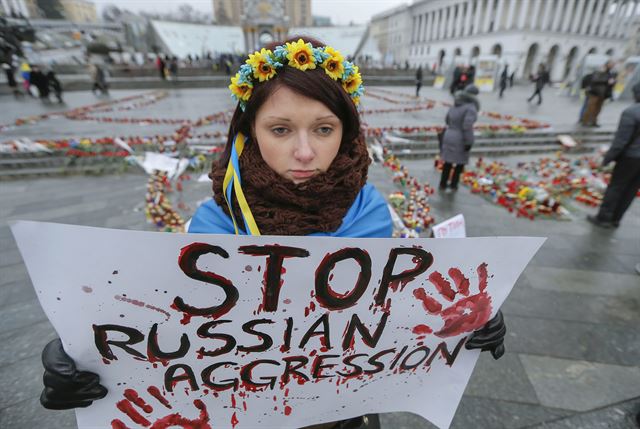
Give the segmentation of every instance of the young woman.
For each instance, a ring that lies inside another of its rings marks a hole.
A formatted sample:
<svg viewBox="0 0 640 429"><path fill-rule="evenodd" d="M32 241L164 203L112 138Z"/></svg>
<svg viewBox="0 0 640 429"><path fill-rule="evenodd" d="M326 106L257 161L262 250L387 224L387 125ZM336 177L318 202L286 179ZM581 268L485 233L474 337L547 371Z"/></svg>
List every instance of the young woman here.
<svg viewBox="0 0 640 429"><path fill-rule="evenodd" d="M191 221L189 232L198 233L335 236L340 237L391 237L392 226L385 200L367 180L369 158L356 107L363 90L358 67L343 59L339 52L312 39L295 39L252 54L232 81L230 89L239 102L230 125L227 144L221 159L212 169L210 176L213 182L214 197L199 208ZM63 409L87 406L106 395L106 389L100 385L97 375L76 370L74 363L64 351L58 339L46 345L43 355L45 388L40 399L46 408ZM490 351L498 359L504 352L503 342L505 329L501 313L473 334L465 346ZM359 417L354 419L318 426L324 428L364 428L377 419Z"/></svg>
<svg viewBox="0 0 640 429"><path fill-rule="evenodd" d="M455 94L454 106L450 108L446 116L446 123L447 127L442 140L441 156L444 162L439 188L443 190L449 187L453 190L457 190L460 175L469 159L469 153L474 142L474 133L473 126L477 119L477 114L479 110L479 103L476 97L479 91L475 85L470 85ZM453 167L453 175L450 174Z"/></svg>

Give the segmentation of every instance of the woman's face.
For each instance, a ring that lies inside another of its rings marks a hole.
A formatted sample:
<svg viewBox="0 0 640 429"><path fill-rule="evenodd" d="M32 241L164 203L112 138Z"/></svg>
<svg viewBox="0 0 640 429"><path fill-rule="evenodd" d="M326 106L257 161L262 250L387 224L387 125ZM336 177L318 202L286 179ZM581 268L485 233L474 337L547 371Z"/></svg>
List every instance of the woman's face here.
<svg viewBox="0 0 640 429"><path fill-rule="evenodd" d="M268 166L281 176L297 184L304 182L329 168L339 150L343 131L342 124L338 117L321 102L302 96L285 86L275 90L257 112L254 127L255 137L262 157Z"/></svg>

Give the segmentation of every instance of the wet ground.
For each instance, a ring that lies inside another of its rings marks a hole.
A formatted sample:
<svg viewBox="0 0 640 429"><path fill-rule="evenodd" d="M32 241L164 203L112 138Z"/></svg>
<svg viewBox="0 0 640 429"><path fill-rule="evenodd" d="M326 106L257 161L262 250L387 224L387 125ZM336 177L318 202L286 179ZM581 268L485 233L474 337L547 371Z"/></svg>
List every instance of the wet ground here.
<svg viewBox="0 0 640 429"><path fill-rule="evenodd" d="M498 361L482 354L453 422L453 428L633 428L630 415L640 411L640 279L634 268L640 261L640 201L635 201L618 229L599 230L582 217L596 209L582 209L569 221L519 219L461 187L457 194L437 193L429 200L437 220L464 213L469 236L544 236L548 239L519 280L503 307L508 327L506 355ZM4 345L0 349L0 428L75 428L74 412L50 412L38 405L42 372L39 355L44 345L56 336L38 302L8 226L9 220L26 219L115 228L152 230L142 212L147 177L143 173L95 177L59 177L0 182L0 342ZM557 95L555 89L547 89L543 105L526 104L529 87L515 87L500 101L495 94L482 94L480 98L484 109L550 122L555 129L569 129L575 124L581 102ZM18 137L42 138L150 135L169 133L176 125L140 125L77 121L57 118L0 133L0 141ZM159 118L195 118L233 106L226 90L174 90L168 97L139 111L107 112L108 116ZM441 124L447 110L440 107L424 111L370 115L366 119L370 126ZM60 109L59 105L43 106L36 100L13 101L10 97L1 97L0 125L20 117ZM382 415L383 428L432 428L428 422L405 412ZM188 181L182 198L191 209L211 194L209 182ZM403 162L418 179L436 184L438 176L431 160L413 160ZM374 164L369 179L385 196L396 190L387 170ZM604 128L613 129L626 103L618 102L606 105L600 121ZM66 109L97 102L96 97L87 93L68 93ZM364 98L364 109L398 107L377 99ZM448 101L448 93L424 88L421 95ZM395 88L391 90L411 94L413 88ZM114 98L139 92L113 92ZM520 160L508 156L507 163Z"/></svg>

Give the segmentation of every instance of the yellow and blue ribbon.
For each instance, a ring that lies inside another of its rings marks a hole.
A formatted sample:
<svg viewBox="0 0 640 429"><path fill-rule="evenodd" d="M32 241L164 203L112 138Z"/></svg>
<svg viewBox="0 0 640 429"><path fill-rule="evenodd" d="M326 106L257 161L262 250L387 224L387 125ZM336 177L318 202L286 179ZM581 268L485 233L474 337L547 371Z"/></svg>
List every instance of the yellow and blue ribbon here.
<svg viewBox="0 0 640 429"><path fill-rule="evenodd" d="M232 198L234 190L240 207L246 232L250 235L261 235L243 192L241 184L241 177L239 163L239 158L244 148L245 142L245 138L242 133L238 133L235 137L232 145L230 158L225 175L223 183L223 194L228 207L236 235L240 234L232 203Z"/></svg>

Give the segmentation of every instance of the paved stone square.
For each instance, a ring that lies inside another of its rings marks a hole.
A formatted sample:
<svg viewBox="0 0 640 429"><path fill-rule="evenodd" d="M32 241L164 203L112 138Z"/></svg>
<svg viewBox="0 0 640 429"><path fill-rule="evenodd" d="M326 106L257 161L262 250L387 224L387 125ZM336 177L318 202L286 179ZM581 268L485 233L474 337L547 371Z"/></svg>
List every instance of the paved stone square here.
<svg viewBox="0 0 640 429"><path fill-rule="evenodd" d="M631 415L640 411L640 279L633 267L640 262L640 201L635 201L618 229L600 230L585 221L584 216L596 209L582 209L569 221L519 219L461 187L457 193L434 193L429 202L438 221L462 212L465 216L469 236L544 236L548 239L519 280L503 308L508 329L505 356L498 361L482 354L454 419L452 428L587 428L634 428ZM4 346L0 350L0 428L75 428L74 412L47 411L38 404L42 373L39 355L44 345L56 335L40 307L7 222L24 219L113 228L153 230L145 221L143 207L147 178L142 172L121 175L56 177L0 182L0 340ZM482 108L548 122L556 129L574 128L581 102L558 95L559 90L548 88L542 106L525 103L532 88L515 86L500 101L495 94L481 94ZM167 133L176 126L141 126L54 119L0 133L0 141L25 136L32 138L89 137ZM141 111L109 112L111 116L195 118L233 106L226 90L174 90L166 99ZM438 107L431 110L368 116L365 120L372 126L395 125L441 125L447 110ZM0 125L34 113L60 109L56 106L43 106L33 99L15 103L10 97L1 97ZM384 429L434 428L420 417L405 413L391 413L382 415ZM431 160L402 161L417 179L434 184L439 176ZM210 183L186 181L184 200L193 211L198 201L211 195ZM388 171L375 164L370 169L370 180L385 196L396 190ZM601 119L603 128L614 129L625 103L606 104ZM88 93L68 93L65 109L92 103L97 99ZM438 100L450 100L447 92L423 88L421 95ZM392 107L380 100L364 97L364 109ZM411 95L413 87L386 88ZM120 97L137 91L114 92L111 97ZM516 163L515 157L504 157L504 162Z"/></svg>

